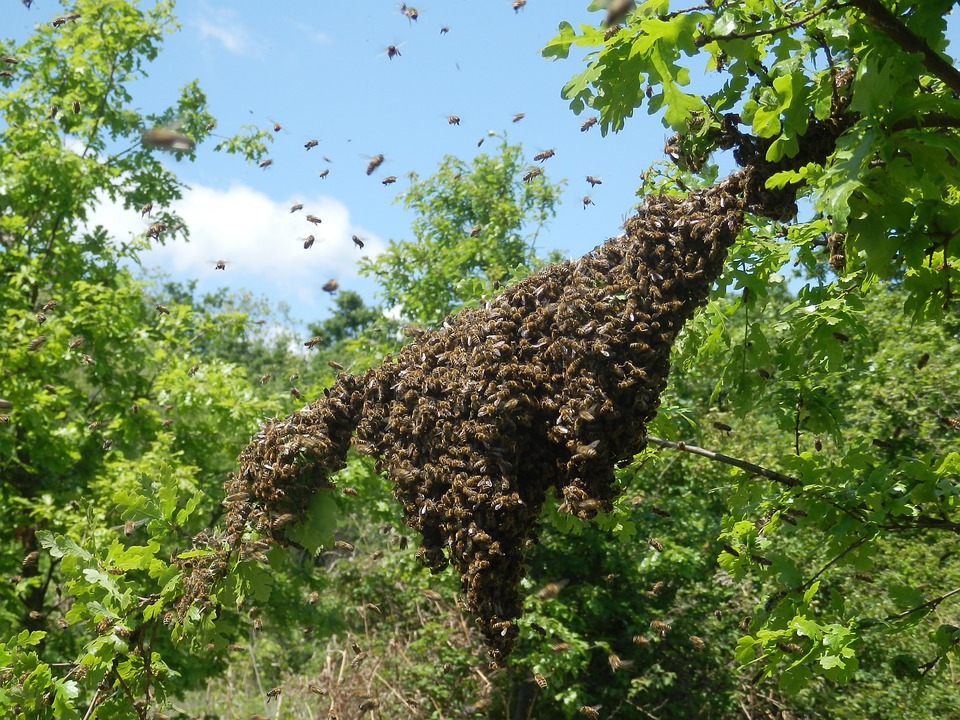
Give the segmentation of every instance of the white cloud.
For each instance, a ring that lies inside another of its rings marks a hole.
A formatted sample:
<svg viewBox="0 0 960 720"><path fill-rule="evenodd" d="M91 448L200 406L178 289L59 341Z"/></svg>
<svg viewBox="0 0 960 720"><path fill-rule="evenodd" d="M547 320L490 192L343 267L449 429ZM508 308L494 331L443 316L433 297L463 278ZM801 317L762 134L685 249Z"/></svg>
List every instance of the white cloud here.
<svg viewBox="0 0 960 720"><path fill-rule="evenodd" d="M253 48L254 43L250 34L244 26L235 11L228 9L222 9L212 8L205 4L200 9L200 14L192 20L202 38L211 38L221 43L226 50L236 54L242 54L249 53Z"/></svg>
<svg viewBox="0 0 960 720"><path fill-rule="evenodd" d="M319 302L328 296L319 289L327 279L338 278L342 287L355 287L360 257L374 257L385 249L383 241L351 222L348 209L336 199L324 195L296 196L277 201L246 185L235 184L223 190L194 183L169 210L182 218L190 232L190 242L168 236L165 245L157 245L140 255L144 267L158 266L176 279L197 278L205 288L214 283L248 289L315 313ZM99 205L89 219L89 226L101 225L119 241L145 233L151 223L150 218L141 218L138 210L127 210L116 204L107 202ZM354 233L364 239L364 247L361 251L351 240ZM303 239L312 234L316 238L312 247L304 250ZM317 226L306 220L307 213L319 217L322 222ZM215 263L220 260L228 262L226 271L215 270ZM291 213L291 205L303 203L303 210Z"/></svg>

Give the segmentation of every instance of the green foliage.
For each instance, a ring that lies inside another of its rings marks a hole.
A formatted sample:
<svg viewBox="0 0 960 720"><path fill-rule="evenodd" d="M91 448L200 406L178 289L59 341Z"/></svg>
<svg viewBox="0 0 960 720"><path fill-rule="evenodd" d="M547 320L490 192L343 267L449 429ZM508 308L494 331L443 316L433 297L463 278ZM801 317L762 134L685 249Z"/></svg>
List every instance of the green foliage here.
<svg viewBox="0 0 960 720"><path fill-rule="evenodd" d="M553 215L560 188L542 174L528 182L520 180L525 168L521 146L508 144L504 137L497 155L479 154L468 164L454 157L445 157L437 173L423 181L412 175L410 187L399 198L405 208L414 211L413 240L390 241L387 250L375 259L362 261L361 273L377 277L385 305L390 308L398 307L408 321L429 326L438 325L444 317L477 296L473 283L475 278L489 285L498 286L514 277L517 267L534 267L534 242L539 232Z"/></svg>

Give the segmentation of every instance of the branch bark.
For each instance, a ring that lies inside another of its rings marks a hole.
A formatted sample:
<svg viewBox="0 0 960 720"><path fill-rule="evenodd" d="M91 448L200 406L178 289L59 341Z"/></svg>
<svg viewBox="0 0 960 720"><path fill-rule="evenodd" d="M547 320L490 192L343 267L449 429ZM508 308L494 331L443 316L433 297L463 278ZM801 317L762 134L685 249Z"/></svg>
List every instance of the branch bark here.
<svg viewBox="0 0 960 720"><path fill-rule="evenodd" d="M797 487L802 485L801 481L797 479L746 461L682 442L674 442L647 434L647 441L658 446L683 451L736 467L754 475L760 476L790 487Z"/></svg>

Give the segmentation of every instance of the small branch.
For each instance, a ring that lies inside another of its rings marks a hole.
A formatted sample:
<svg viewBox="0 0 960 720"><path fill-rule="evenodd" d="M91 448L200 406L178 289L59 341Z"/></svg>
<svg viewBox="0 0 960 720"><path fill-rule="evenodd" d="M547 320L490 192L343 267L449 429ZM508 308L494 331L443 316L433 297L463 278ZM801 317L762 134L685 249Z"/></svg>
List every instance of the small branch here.
<svg viewBox="0 0 960 720"><path fill-rule="evenodd" d="M683 451L736 467L754 475L760 476L790 487L797 487L802 485L801 481L755 464L706 449L681 442L674 442L647 434L647 441L658 446Z"/></svg>
<svg viewBox="0 0 960 720"><path fill-rule="evenodd" d="M926 40L909 29L887 8L878 0L849 0L848 5L859 9L865 16L867 22L885 34L897 45L907 53L921 53L924 67L956 93L960 95L960 72L944 58L932 49Z"/></svg>
<svg viewBox="0 0 960 720"><path fill-rule="evenodd" d="M818 572L797 589L801 590L810 587L823 573L849 553L864 543L868 539L865 537L861 537L846 548L821 568Z"/></svg>
<svg viewBox="0 0 960 720"><path fill-rule="evenodd" d="M728 40L741 40L768 35L772 35L798 28L828 11L843 6L835 2L829 2L820 8L796 20L783 25L742 33L731 33L724 35L711 35L704 33L696 38L696 44L699 48L710 42L720 42Z"/></svg>
<svg viewBox="0 0 960 720"><path fill-rule="evenodd" d="M89 706L88 707L83 717L83 720L90 720L96 708L101 703L103 692L103 686L98 686Z"/></svg>
<svg viewBox="0 0 960 720"><path fill-rule="evenodd" d="M956 588L946 593L900 613L888 616L884 620L888 622L903 619L914 613L918 612L929 607L934 608L947 599L955 595L960 594L960 588Z"/></svg>

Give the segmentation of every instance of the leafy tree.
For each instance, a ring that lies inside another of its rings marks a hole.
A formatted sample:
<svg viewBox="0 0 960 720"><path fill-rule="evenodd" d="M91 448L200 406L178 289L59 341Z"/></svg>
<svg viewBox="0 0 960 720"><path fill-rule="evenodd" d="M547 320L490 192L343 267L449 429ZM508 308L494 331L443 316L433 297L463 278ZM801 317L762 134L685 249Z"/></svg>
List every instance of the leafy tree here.
<svg viewBox="0 0 960 720"><path fill-rule="evenodd" d="M362 261L361 273L376 276L386 307L398 307L410 322L431 326L439 324L443 317L478 295L474 281L498 285L515 278L515 269L535 266L534 243L540 231L554 214L561 187L550 182L544 174L524 181L526 167L521 147L509 144L502 137L498 155L479 154L468 164L454 157L445 157L436 173L425 181L412 174L410 188L399 196L405 208L414 211L413 240L390 241L387 250L376 258Z"/></svg>

